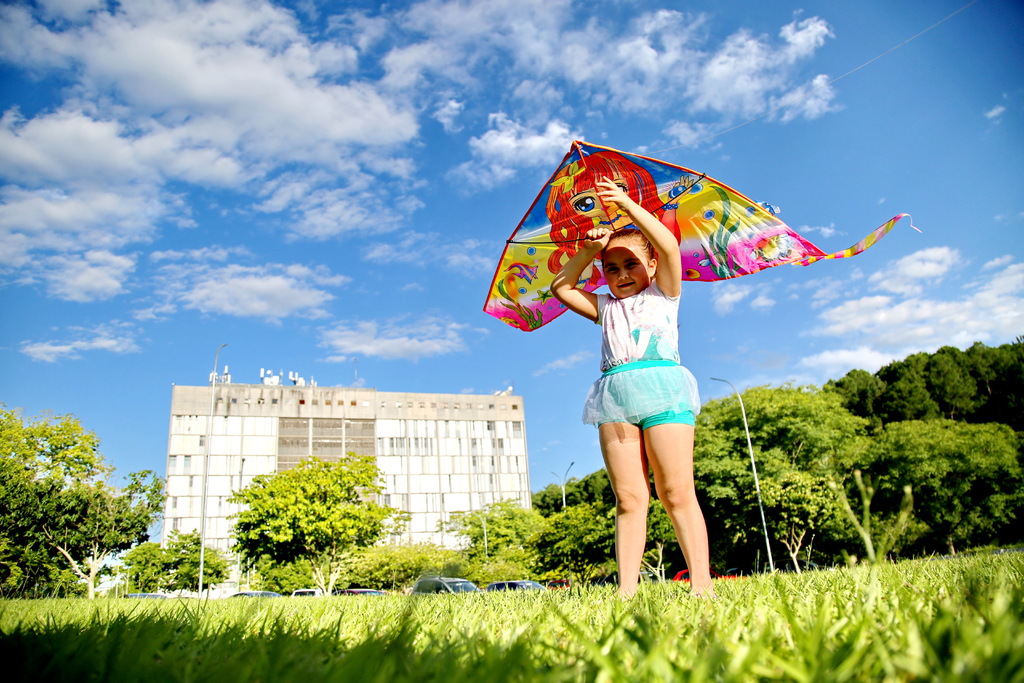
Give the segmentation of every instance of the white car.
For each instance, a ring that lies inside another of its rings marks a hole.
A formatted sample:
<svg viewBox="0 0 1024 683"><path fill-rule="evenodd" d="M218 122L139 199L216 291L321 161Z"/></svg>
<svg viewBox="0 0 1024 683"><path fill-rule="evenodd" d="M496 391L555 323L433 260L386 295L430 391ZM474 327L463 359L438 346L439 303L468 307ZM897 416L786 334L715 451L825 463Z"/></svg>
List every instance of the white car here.
<svg viewBox="0 0 1024 683"><path fill-rule="evenodd" d="M292 597L322 597L323 593L320 589L314 588L308 589L300 589L294 590L291 594Z"/></svg>

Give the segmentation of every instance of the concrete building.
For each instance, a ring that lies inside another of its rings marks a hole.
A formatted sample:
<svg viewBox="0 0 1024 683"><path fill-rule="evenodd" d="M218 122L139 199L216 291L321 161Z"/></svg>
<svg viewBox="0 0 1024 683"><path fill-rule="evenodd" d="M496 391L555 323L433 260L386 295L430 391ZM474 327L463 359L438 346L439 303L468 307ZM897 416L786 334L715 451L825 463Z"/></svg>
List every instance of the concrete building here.
<svg viewBox="0 0 1024 683"><path fill-rule="evenodd" d="M531 504L523 398L508 391L493 395L438 394L383 392L365 388L321 387L290 374L291 386L281 383L281 376L264 373L261 384L234 384L226 373L207 386L173 386L167 458L167 496L163 526L165 543L172 531L186 532L199 529L203 494L203 467L209 443L206 524L207 545L227 552L231 544L231 515L240 509L227 501L233 492L247 486L254 476L288 469L310 456L333 461L349 452L376 457L385 488L379 502L408 512L411 518L406 531L391 541L432 542L454 548L457 539L438 530L438 524L455 512L478 510L491 503L511 498L528 508Z"/></svg>

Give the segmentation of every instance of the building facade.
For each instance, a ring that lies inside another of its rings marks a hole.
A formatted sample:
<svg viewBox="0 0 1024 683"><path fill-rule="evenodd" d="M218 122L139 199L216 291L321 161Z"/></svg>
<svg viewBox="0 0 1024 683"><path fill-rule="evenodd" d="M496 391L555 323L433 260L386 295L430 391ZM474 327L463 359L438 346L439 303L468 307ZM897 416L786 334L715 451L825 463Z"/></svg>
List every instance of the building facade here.
<svg viewBox="0 0 1024 683"><path fill-rule="evenodd" d="M173 386L166 475L167 487L163 531L164 543L173 531L184 533L199 529L206 487L206 546L230 551L232 516L241 507L227 502L233 493L248 485L254 476L287 470L311 455L330 462L351 453L375 456L385 488L378 501L410 514L406 531L391 538L392 542L431 542L454 548L458 541L439 527L452 513L479 510L494 502L511 499L529 509L531 500L523 398L507 392L495 395L436 394L387 392L364 388L314 386L292 375L295 385L282 385L278 376L267 375L261 384L234 384L226 374L207 386ZM204 463L209 462L208 480L204 483Z"/></svg>

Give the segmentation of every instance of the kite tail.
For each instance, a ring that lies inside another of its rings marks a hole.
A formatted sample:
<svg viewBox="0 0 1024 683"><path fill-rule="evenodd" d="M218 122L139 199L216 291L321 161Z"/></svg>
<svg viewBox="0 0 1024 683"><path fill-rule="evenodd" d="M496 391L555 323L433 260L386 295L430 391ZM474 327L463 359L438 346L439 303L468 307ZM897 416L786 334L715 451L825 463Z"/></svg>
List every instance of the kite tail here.
<svg viewBox="0 0 1024 683"><path fill-rule="evenodd" d="M844 250L827 255L817 256L809 256L795 262L797 265L807 265L819 260L844 258L856 255L861 253L876 243L890 231L896 224L900 220L905 217L910 218L910 214L901 213L874 230L858 243ZM916 231L921 232L917 227L912 224L912 217L910 225Z"/></svg>

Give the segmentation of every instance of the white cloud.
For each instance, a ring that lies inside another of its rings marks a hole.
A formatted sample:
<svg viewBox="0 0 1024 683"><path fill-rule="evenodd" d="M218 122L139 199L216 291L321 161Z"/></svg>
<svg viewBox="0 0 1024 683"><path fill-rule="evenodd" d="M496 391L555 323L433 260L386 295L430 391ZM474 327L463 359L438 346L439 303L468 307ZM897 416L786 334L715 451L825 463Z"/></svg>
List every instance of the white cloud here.
<svg viewBox="0 0 1024 683"><path fill-rule="evenodd" d="M210 250L160 253L155 300L152 304L135 312L138 319L151 319L165 316L183 307L204 313L259 318L274 322L286 317L323 318L328 314L323 307L335 297L325 289L348 284L350 277L335 274L325 267L312 267L301 264L285 264L271 263L255 266L232 264L211 266L210 261L225 257L223 248L216 247Z"/></svg>
<svg viewBox="0 0 1024 683"><path fill-rule="evenodd" d="M965 348L976 341L985 342L1013 338L1024 328L1024 264L1015 263L987 278L976 282L968 289L969 293L960 299L944 300L916 297L899 301L890 296L879 295L850 300L823 310L819 317L822 325L811 334L842 338L846 344L855 343L899 358L914 351L938 348L946 344Z"/></svg>
<svg viewBox="0 0 1024 683"><path fill-rule="evenodd" d="M571 130L567 124L558 120L549 121L541 131L535 131L513 120L503 113L495 113L488 117L490 129L483 134L470 140L473 161L467 162L454 169L452 176L460 181L464 190L469 192L488 189L513 176L517 169L525 167L548 166L554 167L568 149L571 141L582 137L581 133Z"/></svg>
<svg viewBox="0 0 1024 683"><path fill-rule="evenodd" d="M166 215L167 211L157 198L140 191L97 189L64 191L57 189L25 190L10 186L0 188L0 257L0 265L11 267L27 267L31 271L35 268L28 257L33 252L73 252L94 249L112 249L149 240L155 232L155 221Z"/></svg>
<svg viewBox="0 0 1024 683"><path fill-rule="evenodd" d="M842 108L833 103L837 92L830 85L827 75L819 74L809 83L798 86L784 94L770 98L768 108L773 110L780 107L781 113L777 115L781 121L785 123L802 117L811 120L819 118L825 114L835 112Z"/></svg>
<svg viewBox="0 0 1024 683"><path fill-rule="evenodd" d="M998 120L1006 110L1006 107L1002 105L999 105L984 113L985 117L991 120Z"/></svg>
<svg viewBox="0 0 1024 683"><path fill-rule="evenodd" d="M436 233L425 233L407 232L400 239L376 243L365 252L365 259L371 262L385 264L390 263L413 264L422 267L435 266L439 263L451 271L465 273L487 273L495 268L494 245L473 239L454 241L445 240L442 236ZM433 255L429 261L423 259L423 254L429 251Z"/></svg>
<svg viewBox="0 0 1024 683"><path fill-rule="evenodd" d="M825 351L803 358L800 362L801 366L816 370L824 376L831 377L836 377L844 375L852 369L862 369L871 373L876 372L882 367L896 359L895 355L890 352L881 351L865 346L860 346L852 349L836 349Z"/></svg>
<svg viewBox="0 0 1024 683"><path fill-rule="evenodd" d="M329 349L332 353L327 360L339 362L348 360L353 355L377 357L389 360L401 359L412 360L463 351L467 348L462 334L466 326L447 319L432 317L419 317L415 319L404 317L387 321L357 321L341 322L332 328L322 331L320 345Z"/></svg>
<svg viewBox="0 0 1024 683"><path fill-rule="evenodd" d="M439 104L434 111L434 118L441 123L445 131L450 133L460 131L463 127L457 124L457 120L464 108L464 103L452 98L448 98Z"/></svg>
<svg viewBox="0 0 1024 683"><path fill-rule="evenodd" d="M753 286L732 281L725 281L713 283L712 294L713 305L716 313L723 315L732 311L738 303L750 296L754 291Z"/></svg>
<svg viewBox="0 0 1024 683"><path fill-rule="evenodd" d="M71 339L62 341L22 342L21 352L35 360L46 362L53 362L63 358L76 359L81 357L81 353L93 351L105 351L121 354L141 351L135 340L136 329L128 324L115 321L109 324L90 329L78 327L70 328L69 333Z"/></svg>
<svg viewBox="0 0 1024 683"><path fill-rule="evenodd" d="M583 363L593 360L595 356L592 352L584 351L580 351L564 357L559 358L544 365L539 368L531 374L535 377L550 373L571 369Z"/></svg>
<svg viewBox="0 0 1024 683"><path fill-rule="evenodd" d="M294 279L280 275L259 275L240 272L235 274L219 273L214 277L197 282L182 298L186 306L207 313L217 313L245 317L259 317L272 320L293 315L308 317L322 317L327 314L319 307L335 297L325 292L308 286Z"/></svg>
<svg viewBox="0 0 1024 683"><path fill-rule="evenodd" d="M102 250L90 250L78 256L56 256L45 260L43 277L47 280L49 293L59 299L80 302L85 302L108 299L121 293L125 281L135 267L134 257L121 256Z"/></svg>
<svg viewBox="0 0 1024 683"><path fill-rule="evenodd" d="M920 293L927 284L935 284L962 258L957 250L947 247L933 247L916 252L891 263L884 269L869 276L869 283L878 289L896 294L912 295Z"/></svg>
<svg viewBox="0 0 1024 683"><path fill-rule="evenodd" d="M778 94L786 91L789 71L794 64L809 57L833 34L825 21L815 17L783 26L780 35L784 42L781 46L773 44L764 37L751 35L747 30L740 30L723 41L720 48L702 64L699 76L689 83L689 93L693 99L693 108L697 111L711 111L739 116L755 116L763 113L772 106L771 97L776 97L776 104L788 98ZM827 77L819 76L809 85L795 91L791 95L807 95L806 100L801 100L801 111L805 116L824 114L834 93L825 85Z"/></svg>

